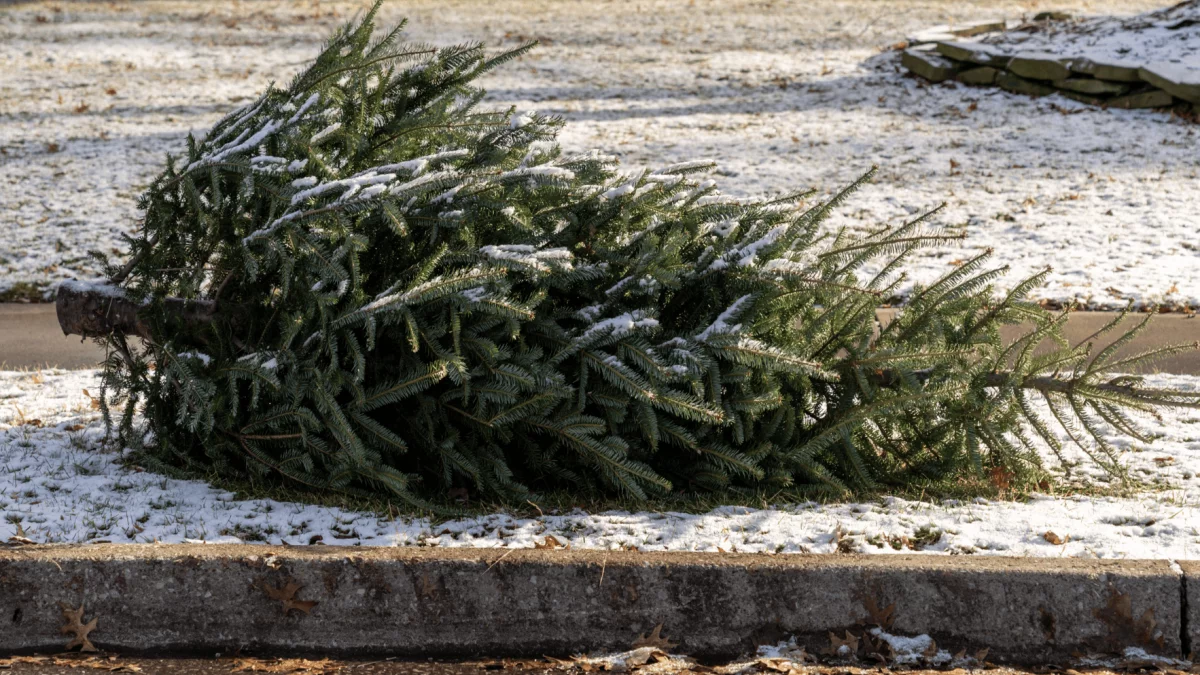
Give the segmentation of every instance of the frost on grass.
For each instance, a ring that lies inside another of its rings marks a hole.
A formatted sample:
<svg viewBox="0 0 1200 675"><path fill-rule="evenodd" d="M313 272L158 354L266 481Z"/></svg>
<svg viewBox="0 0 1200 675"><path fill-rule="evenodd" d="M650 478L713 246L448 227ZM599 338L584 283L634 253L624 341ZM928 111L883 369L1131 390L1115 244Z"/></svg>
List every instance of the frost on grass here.
<svg viewBox="0 0 1200 675"><path fill-rule="evenodd" d="M532 548L549 537L572 548L752 552L774 554L839 552L957 554L1119 558L1200 559L1200 413L1168 411L1148 429L1160 437L1150 446L1121 440L1122 461L1148 488L1129 498L1036 495L1026 501L916 501L890 497L866 503L780 505L759 509L729 506L698 514L670 512L566 512L528 518L502 512L441 522L262 499L242 499L198 481L176 480L125 464L121 452L103 445L103 428L89 394L99 389L96 371L0 372L0 542L18 535L36 542L237 542L350 545ZM1200 388L1200 378L1162 375L1149 378L1150 386ZM1077 483L1096 485L1104 476L1087 472L1082 464L1070 468ZM1053 544L1044 535L1051 530L1062 543ZM1069 464L1081 457L1067 454Z"/></svg>
<svg viewBox="0 0 1200 675"><path fill-rule="evenodd" d="M1062 56L1086 58L1100 63L1138 66L1153 63L1170 63L1186 70L1186 64L1200 64L1200 3L1192 1L1175 4L1164 9L1131 16L1102 16L1094 18L1083 18L1061 26L1012 31L987 36L981 42L1009 51L1044 52Z"/></svg>
<svg viewBox="0 0 1200 675"><path fill-rule="evenodd" d="M960 22L1018 16L1028 9L1015 0L962 7L949 2L907 3L902 12L876 13L861 3L797 3L761 13L747 0L719 3L699 13L685 3L660 3L654 12L617 12L597 18L595 4L512 2L464 14L448 25L436 2L407 2L413 40L441 43L496 39L495 30L551 38L524 59L527 67L499 70L484 83L493 93L488 105L562 116L568 122L562 139L567 153L599 148L618 154L626 167L681 163L659 174L690 170L696 157L719 157L722 189L732 197L843 185L872 163L881 165L880 177L829 224L863 231L900 223L914 212L948 200L941 222L965 232L964 246L922 250L913 261L910 285L928 282L985 247L996 248L996 264L1012 264L1011 280L1051 265L1055 268L1042 298L1106 308L1136 303L1200 306L1200 281L1194 220L1180 215L1200 212L1195 149L1200 128L1157 112L1089 109L1057 95L1039 99L957 85L927 86L899 73L894 53L878 51L911 33L944 21L948 10ZM153 3L129 6L79 5L43 24L44 6L14 7L0 24L0 60L7 66L4 87L9 117L0 121L0 148L11 178L0 192L0 208L11 226L0 244L0 295L44 288L67 278L94 278L99 270L84 254L92 248L111 254L137 223L136 198L168 152L180 153L188 129L206 129L226 112L246 103L269 81L286 82L311 55L325 29L288 2L229 23L221 13L185 12L187 21ZM1088 5L1097 14L1133 13L1170 4L1157 0L1096 0ZM438 164L433 158L418 166L393 168L415 178ZM675 35L681 25L692 27L675 40L645 40L645 35ZM1159 33L1195 34L1196 26ZM1107 42L1092 49L1122 48Z"/></svg>

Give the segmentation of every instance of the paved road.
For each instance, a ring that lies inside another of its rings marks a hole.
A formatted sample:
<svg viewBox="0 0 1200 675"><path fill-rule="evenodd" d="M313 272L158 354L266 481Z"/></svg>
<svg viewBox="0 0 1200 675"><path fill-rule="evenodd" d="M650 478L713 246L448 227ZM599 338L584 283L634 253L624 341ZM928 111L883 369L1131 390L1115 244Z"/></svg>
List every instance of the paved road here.
<svg viewBox="0 0 1200 675"><path fill-rule="evenodd" d="M6 672L36 675L82 675L92 669L113 672L168 673L174 675L222 675L233 672L305 673L311 675L341 673L353 675L481 675L488 671L501 671L514 675L533 675L595 672L603 669L594 665L584 667L546 660L478 660L474 661L380 660L271 659L134 658L72 654L52 657L37 657L38 661L8 663L0 657L0 668L12 668ZM645 671L657 675L671 675L685 673L727 675L742 673L757 675L778 675L779 671L761 663L747 667L742 664L698 664L681 661L658 663L651 660ZM788 675L887 675L893 671L884 666L857 666L804 665L793 668ZM1046 668L1016 669L988 664L988 675L1034 675L1047 672ZM906 675L945 675L946 670L905 670ZM1088 669L1088 675L1117 675L1110 669Z"/></svg>
<svg viewBox="0 0 1200 675"><path fill-rule="evenodd" d="M102 350L91 341L82 341L77 337L64 336L57 322L54 306L50 304L0 304L0 369L27 369L43 367L55 367L71 369L94 367L104 356ZM1120 353L1126 354L1167 344L1200 341L1200 318L1182 314L1164 314L1155 318L1153 326ZM1104 312L1079 312L1071 316L1066 333L1073 341L1084 339L1113 318L1113 314ZM1178 355L1157 363L1155 367L1161 372L1188 374L1200 374L1200 350ZM1135 315L1126 318L1123 327L1130 327L1143 316ZM881 319L889 321L895 310L880 310ZM1009 340L1020 332L1020 327L1012 327L1005 332Z"/></svg>
<svg viewBox="0 0 1200 675"><path fill-rule="evenodd" d="M0 303L0 369L30 369L44 367L56 367L74 369L95 367L104 357L103 350L92 341L64 335L58 325L53 304L26 304Z"/></svg>

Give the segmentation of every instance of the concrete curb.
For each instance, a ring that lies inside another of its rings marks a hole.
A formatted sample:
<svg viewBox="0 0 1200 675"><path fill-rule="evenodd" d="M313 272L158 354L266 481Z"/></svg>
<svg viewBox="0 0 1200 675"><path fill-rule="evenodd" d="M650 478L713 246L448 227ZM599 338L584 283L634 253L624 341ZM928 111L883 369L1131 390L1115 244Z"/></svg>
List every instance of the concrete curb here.
<svg viewBox="0 0 1200 675"><path fill-rule="evenodd" d="M1194 561L1184 561L1179 563L1182 572L1181 579L1181 615L1183 619L1182 636L1182 652L1185 658L1194 661L1200 654L1196 652L1200 649L1200 562Z"/></svg>
<svg viewBox="0 0 1200 675"><path fill-rule="evenodd" d="M922 556L835 556L579 551L303 547L299 548L244 545L89 545L28 547L0 550L0 651L58 650L65 644L61 604L86 607L83 620L99 619L90 637L98 647L127 652L225 652L240 649L268 652L372 653L405 656L528 656L628 649L634 639L660 623L682 652L707 657L731 657L794 635L812 651L829 645L828 633L850 628L867 615L866 604L895 605L894 635L928 634L947 650L990 648L989 660L1029 663L1066 660L1075 652L1114 652L1131 645L1179 658L1188 640L1183 574L1170 562ZM1200 600L1195 589L1187 604L1195 627ZM1152 624L1156 641L1146 644L1143 629ZM287 601L317 604L286 611ZM1200 565L1189 565L1187 573L1200 576Z"/></svg>

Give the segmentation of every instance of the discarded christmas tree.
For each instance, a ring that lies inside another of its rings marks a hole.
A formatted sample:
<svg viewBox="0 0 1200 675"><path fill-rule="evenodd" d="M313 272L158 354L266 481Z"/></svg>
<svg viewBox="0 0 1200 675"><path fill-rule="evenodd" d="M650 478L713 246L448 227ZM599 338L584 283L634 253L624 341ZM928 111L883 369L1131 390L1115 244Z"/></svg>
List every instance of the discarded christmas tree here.
<svg viewBox="0 0 1200 675"><path fill-rule="evenodd" d="M998 469L1032 481L1042 475L1031 434L1059 449L1050 423L1059 424L1102 465L1120 470L1103 428L1138 435L1125 411L1200 405L1200 394L1146 389L1120 373L1136 363L1061 340L1063 319L1023 300L1043 277L1027 279L1001 300L990 286L1004 270L986 270L983 254L910 296L900 317L876 335L875 307L902 283L901 266L916 247L947 239L922 219L860 238L822 228L826 215L869 175L830 201L806 207L805 194L764 201L726 200L707 179L708 161L626 172L602 154L565 155L553 141L560 121L533 114L480 111L475 78L528 50L528 46L488 59L479 45L441 48L399 43L399 29L372 41L374 11L336 34L316 61L292 82L225 118L169 165L140 199L145 221L125 263L106 264L108 284L64 284L57 301L64 330L106 341L103 408L120 442L138 449L142 461L237 477L275 477L325 491L392 493L419 505L463 486L489 499L524 500L536 491L569 490L641 498L653 494L737 489L779 496L949 483ZM1031 321L1037 329L1011 345L1000 341L998 326ZM1040 419L1032 406L1045 398L1056 421ZM1061 347L1034 357L1033 348L1048 340Z"/></svg>

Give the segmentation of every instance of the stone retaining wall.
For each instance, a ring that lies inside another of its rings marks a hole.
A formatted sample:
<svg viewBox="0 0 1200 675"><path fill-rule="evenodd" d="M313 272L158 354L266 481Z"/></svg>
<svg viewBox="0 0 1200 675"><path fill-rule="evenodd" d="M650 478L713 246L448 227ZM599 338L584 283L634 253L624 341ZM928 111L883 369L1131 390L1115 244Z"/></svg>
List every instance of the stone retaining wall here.
<svg viewBox="0 0 1200 675"><path fill-rule="evenodd" d="M1200 70L1173 63L1145 63L1067 54L1011 50L999 45L962 40L942 39L908 47L902 52L901 63L909 71L931 82L937 83L952 80L975 86L996 86L1011 92L1037 96L1056 94L1087 104L1112 108L1171 108L1184 112L1200 112ZM979 33L959 32L958 36L965 37ZM997 25L992 30L1003 30Z"/></svg>

